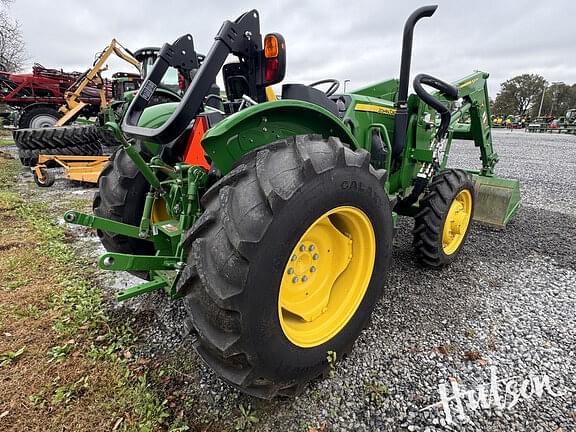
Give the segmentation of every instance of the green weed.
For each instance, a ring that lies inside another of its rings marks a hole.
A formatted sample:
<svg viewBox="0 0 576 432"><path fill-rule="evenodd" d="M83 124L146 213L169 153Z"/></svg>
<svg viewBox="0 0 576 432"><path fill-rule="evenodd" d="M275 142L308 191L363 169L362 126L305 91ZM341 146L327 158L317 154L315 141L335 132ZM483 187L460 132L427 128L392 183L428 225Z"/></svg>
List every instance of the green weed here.
<svg viewBox="0 0 576 432"><path fill-rule="evenodd" d="M259 420L255 412L252 408L250 404L246 406L239 404L240 416L236 419L235 427L236 431L242 431L246 430L250 428L254 425L259 422Z"/></svg>
<svg viewBox="0 0 576 432"><path fill-rule="evenodd" d="M389 389L387 385L381 382L375 381L371 381L366 383L365 384L365 390L371 402L375 402L377 403L382 401L386 397L390 395Z"/></svg>
<svg viewBox="0 0 576 432"><path fill-rule="evenodd" d="M19 349L15 351L8 351L2 354L0 354L0 368L7 366L13 363L24 354L26 347L24 346Z"/></svg>
<svg viewBox="0 0 576 432"><path fill-rule="evenodd" d="M55 346L51 348L48 353L49 358L48 363L58 363L62 361L73 351L74 347L74 343L67 343L61 346Z"/></svg>
<svg viewBox="0 0 576 432"><path fill-rule="evenodd" d="M74 400L79 398L89 387L88 376L82 378L71 384L62 385L55 388L52 398L52 402L54 405L61 404L67 405Z"/></svg>
<svg viewBox="0 0 576 432"><path fill-rule="evenodd" d="M326 355L327 363L328 361L329 371L330 377L333 377L335 373L335 366L337 358L337 355L335 351L327 351Z"/></svg>
<svg viewBox="0 0 576 432"><path fill-rule="evenodd" d="M35 304L29 304L25 307L17 307L12 310L12 314L19 319L31 318L37 320L42 316L42 311Z"/></svg>

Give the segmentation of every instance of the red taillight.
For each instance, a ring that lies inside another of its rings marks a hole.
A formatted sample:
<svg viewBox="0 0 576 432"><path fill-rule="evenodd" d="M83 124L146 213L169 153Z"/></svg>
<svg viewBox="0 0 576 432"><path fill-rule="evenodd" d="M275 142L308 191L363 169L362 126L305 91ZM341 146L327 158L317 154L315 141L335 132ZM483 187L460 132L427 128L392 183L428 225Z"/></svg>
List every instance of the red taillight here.
<svg viewBox="0 0 576 432"><path fill-rule="evenodd" d="M267 35L264 40L263 58L264 72L264 85L269 86L278 83L284 79L286 67L286 47L283 36L275 32Z"/></svg>
<svg viewBox="0 0 576 432"><path fill-rule="evenodd" d="M210 165L206 159L204 153L201 143L202 138L208 127L206 118L202 116L198 116L195 120L188 142L187 146L185 150L183 159L185 164L200 166L208 170L210 169Z"/></svg>
<svg viewBox="0 0 576 432"><path fill-rule="evenodd" d="M268 58L266 59L265 70L265 78L266 82L271 82L276 81L276 77L277 77L279 66L279 62L278 58Z"/></svg>

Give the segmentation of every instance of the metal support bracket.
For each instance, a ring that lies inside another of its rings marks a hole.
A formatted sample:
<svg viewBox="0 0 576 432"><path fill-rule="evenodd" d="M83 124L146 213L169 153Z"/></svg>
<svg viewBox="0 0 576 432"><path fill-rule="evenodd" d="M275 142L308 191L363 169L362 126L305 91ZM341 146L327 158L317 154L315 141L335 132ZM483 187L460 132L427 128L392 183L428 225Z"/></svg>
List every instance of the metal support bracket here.
<svg viewBox="0 0 576 432"><path fill-rule="evenodd" d="M147 293L161 289L165 289L170 286L170 282L157 274L151 281L143 283L139 285L131 287L122 292L117 295L117 300L122 301Z"/></svg>
<svg viewBox="0 0 576 432"><path fill-rule="evenodd" d="M140 232L139 227L95 216L71 210L64 213L64 218L66 222L88 227L96 229L100 229L105 231L123 235L134 238L141 238L139 234Z"/></svg>
<svg viewBox="0 0 576 432"><path fill-rule="evenodd" d="M98 263L99 267L104 270L119 271L140 271L163 270L180 270L185 264L181 262L178 257L170 256L157 256L135 255L116 253L107 253L100 256Z"/></svg>

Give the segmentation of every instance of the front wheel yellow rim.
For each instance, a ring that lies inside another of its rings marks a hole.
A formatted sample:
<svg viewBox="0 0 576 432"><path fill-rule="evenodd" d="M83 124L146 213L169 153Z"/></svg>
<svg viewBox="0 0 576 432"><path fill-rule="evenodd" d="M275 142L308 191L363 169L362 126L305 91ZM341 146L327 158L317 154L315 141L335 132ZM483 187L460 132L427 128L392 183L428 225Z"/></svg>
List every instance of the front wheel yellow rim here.
<svg viewBox="0 0 576 432"><path fill-rule="evenodd" d="M472 214L472 194L468 189L464 189L456 195L451 204L444 223L442 239L442 244L444 255L450 255L456 252L462 243L468 229Z"/></svg>
<svg viewBox="0 0 576 432"><path fill-rule="evenodd" d="M344 328L354 315L366 293L375 263L376 245L374 229L368 216L360 209L350 206L341 206L326 212L312 223L296 244L288 259L281 281L278 302L278 312L280 324L285 335L293 344L306 348L318 346L330 340Z"/></svg>

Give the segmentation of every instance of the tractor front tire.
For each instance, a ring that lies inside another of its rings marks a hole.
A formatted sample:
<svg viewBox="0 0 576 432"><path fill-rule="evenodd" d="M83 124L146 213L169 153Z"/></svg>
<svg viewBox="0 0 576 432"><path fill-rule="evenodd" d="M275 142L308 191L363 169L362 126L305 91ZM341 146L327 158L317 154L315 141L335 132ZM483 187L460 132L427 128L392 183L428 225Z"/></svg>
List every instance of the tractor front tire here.
<svg viewBox="0 0 576 432"><path fill-rule="evenodd" d="M201 198L205 211L183 240L188 260L177 286L198 337L194 345L202 359L224 380L244 392L260 398L298 394L307 382L321 375L328 367L327 355L333 351L339 359L350 351L356 339L367 324L371 314L385 287L390 263L393 229L391 207L383 186L385 171L372 169L369 153L363 150L354 151L346 147L336 138L323 139L319 136L299 136L276 142L243 156L232 171L209 189Z"/></svg>
<svg viewBox="0 0 576 432"><path fill-rule="evenodd" d="M469 233L474 207L475 191L473 182L465 171L457 169L447 169L433 178L428 188L428 192L420 202L420 209L415 218L415 224L413 232L414 239L413 243L418 261L425 266L437 268L447 265L454 261L458 255Z"/></svg>
<svg viewBox="0 0 576 432"><path fill-rule="evenodd" d="M122 147L113 154L109 163L100 175L98 183L99 189L94 196L93 209L95 215L104 218L110 219L127 224L139 226L143 212L146 195L150 189L150 185ZM155 250L152 242L98 230L98 235L105 249L110 252L141 255L155 255ZM148 279L148 272L142 271L130 272L141 279Z"/></svg>

